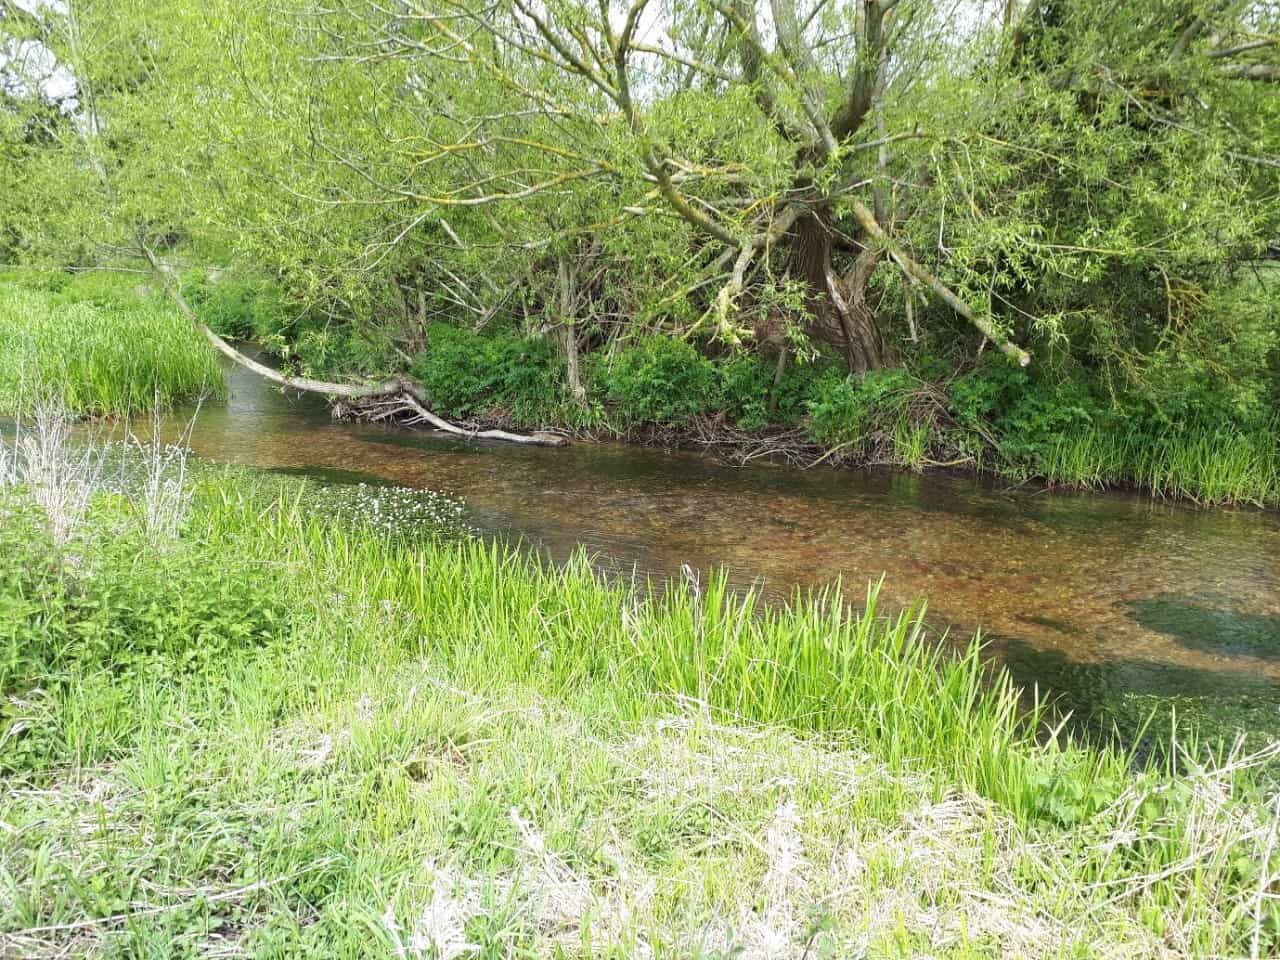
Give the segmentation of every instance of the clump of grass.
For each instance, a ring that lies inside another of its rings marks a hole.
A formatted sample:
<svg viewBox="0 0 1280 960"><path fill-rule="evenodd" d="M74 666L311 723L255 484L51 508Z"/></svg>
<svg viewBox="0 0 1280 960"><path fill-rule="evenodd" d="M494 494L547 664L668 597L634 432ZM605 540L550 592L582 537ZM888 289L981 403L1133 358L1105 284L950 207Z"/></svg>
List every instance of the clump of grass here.
<svg viewBox="0 0 1280 960"><path fill-rule="evenodd" d="M0 411L15 414L52 401L73 415L125 416L156 404L163 406L221 393L223 386L221 370L212 350L176 311L158 301L138 298L133 304L112 301L63 303L55 294L0 284Z"/></svg>
<svg viewBox="0 0 1280 960"><path fill-rule="evenodd" d="M1048 451L1040 472L1048 482L1094 488L1127 483L1150 491L1154 496L1190 500L1204 504L1246 503L1263 506L1280 501L1280 422L1252 434L1170 433L1157 437L1085 430L1060 439Z"/></svg>

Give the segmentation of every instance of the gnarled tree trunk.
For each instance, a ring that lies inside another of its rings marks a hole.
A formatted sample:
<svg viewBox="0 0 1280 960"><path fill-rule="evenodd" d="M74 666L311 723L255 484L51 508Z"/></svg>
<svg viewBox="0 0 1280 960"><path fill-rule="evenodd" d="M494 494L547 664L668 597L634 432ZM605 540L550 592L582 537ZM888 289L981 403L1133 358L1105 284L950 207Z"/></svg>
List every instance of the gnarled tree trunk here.
<svg viewBox="0 0 1280 960"><path fill-rule="evenodd" d="M808 292L808 306L812 316L811 335L837 348L844 354L851 372L860 373L883 368L895 362L895 355L885 340L876 314L866 300L867 283L880 259L880 253L869 248L859 254L852 268L842 277L833 266L833 233L818 212L809 212L798 219L793 229L789 270L792 276L805 282Z"/></svg>

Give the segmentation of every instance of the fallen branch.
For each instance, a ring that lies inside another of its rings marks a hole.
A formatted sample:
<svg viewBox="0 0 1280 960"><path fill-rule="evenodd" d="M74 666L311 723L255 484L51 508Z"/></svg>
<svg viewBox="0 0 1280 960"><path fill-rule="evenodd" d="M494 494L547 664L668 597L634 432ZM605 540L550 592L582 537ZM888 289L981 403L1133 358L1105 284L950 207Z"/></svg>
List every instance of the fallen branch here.
<svg viewBox="0 0 1280 960"><path fill-rule="evenodd" d="M561 436L555 434L539 433L524 435L497 429L473 431L460 427L436 415L427 409L411 393L405 392L400 398L404 407L413 412L417 418L415 422L425 422L443 432L469 439L490 440L533 445L554 446L564 445L567 441Z"/></svg>
<svg viewBox="0 0 1280 960"><path fill-rule="evenodd" d="M354 401L400 398L410 405L420 420L444 432L471 440L479 439L545 446L562 446L567 442L563 437L549 434L523 435L500 430L468 431L427 410L427 392L421 384L408 377L396 377L373 384L345 384L289 375L260 362L240 352L203 322L186 301L169 267L161 263L141 240L139 246L152 271L180 311L220 353L257 375L291 389Z"/></svg>

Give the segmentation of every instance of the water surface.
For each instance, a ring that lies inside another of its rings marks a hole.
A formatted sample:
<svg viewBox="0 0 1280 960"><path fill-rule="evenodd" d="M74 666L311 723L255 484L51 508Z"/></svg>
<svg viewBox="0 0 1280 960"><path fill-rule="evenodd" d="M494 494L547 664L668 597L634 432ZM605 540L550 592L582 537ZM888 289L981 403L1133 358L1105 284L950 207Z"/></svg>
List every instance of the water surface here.
<svg viewBox="0 0 1280 960"><path fill-rule="evenodd" d="M384 482L435 490L464 499L481 530L520 538L557 560L582 545L608 568L667 576L684 564L705 569L723 565L735 581L779 598L840 580L854 600L869 580L884 577L883 599L896 606L928 598L930 624L967 639L979 627L1020 680L1048 687L1083 716L1127 721L1167 698L1225 728L1280 731L1280 516L1251 510L1200 510L1133 495L1094 495L1013 487L997 482L947 476L719 464L695 453L582 443L559 449L467 443L391 428L333 421L320 399L289 397L245 370L229 369L227 402L202 408L190 443L199 455L220 461L317 476L336 482ZM191 414L179 410L165 428L176 436Z"/></svg>

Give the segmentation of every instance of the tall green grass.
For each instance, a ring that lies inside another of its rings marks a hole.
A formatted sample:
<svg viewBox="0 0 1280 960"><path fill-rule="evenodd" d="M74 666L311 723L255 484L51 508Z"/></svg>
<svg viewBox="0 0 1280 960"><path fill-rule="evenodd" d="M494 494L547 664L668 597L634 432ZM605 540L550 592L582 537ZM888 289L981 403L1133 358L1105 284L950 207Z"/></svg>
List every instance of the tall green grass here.
<svg viewBox="0 0 1280 960"><path fill-rule="evenodd" d="M1036 775L1021 752L1033 742L1039 716L1022 712L1008 677L988 675L976 640L957 656L926 636L918 611L882 616L873 587L862 610L851 611L836 588L782 605L761 605L753 594L734 594L719 574L700 587L611 584L601 579L582 555L558 570L525 555L477 542L451 547L395 548L365 536L316 525L288 531L280 545L294 562L317 563L323 581L358 579L367 597L408 614L420 630L417 652L445 663L471 683L533 683L560 696L586 685L604 683L632 717L674 697L692 698L733 722L782 723L798 730L856 734L897 770L923 764L1028 816L1034 815Z"/></svg>
<svg viewBox="0 0 1280 960"><path fill-rule="evenodd" d="M958 647L926 631L923 607L887 615L879 609L877 584L870 585L861 605L850 607L839 585L779 604L763 604L755 593L730 591L723 573L669 584L614 582L596 571L584 553L558 568L526 553L477 540L404 542L323 521L307 521L288 509L265 512L270 522L256 527L248 548L302 572L295 585L320 617L336 583L356 585L363 603L391 612L411 624L413 653L440 662L471 685L527 683L559 696L603 684L623 714L635 718L674 698L689 698L732 722L782 724L800 731L856 736L894 769L926 768L999 804L1024 820L1084 818L1132 783L1133 757L1109 747L1081 744L1061 735L1044 739L1046 713L983 657L980 636ZM211 541L239 542L243 551L244 504L224 488L205 515Z"/></svg>
<svg viewBox="0 0 1280 960"><path fill-rule="evenodd" d="M72 414L96 416L122 416L158 404L163 406L208 395L219 396L224 386L221 371L212 349L172 307L147 299L70 302L54 293L0 283L0 412L23 413L37 403L53 401Z"/></svg>
<svg viewBox="0 0 1280 960"><path fill-rule="evenodd" d="M1146 490L1158 497L1190 500L1204 504L1252 504L1263 507L1280 501L1280 419L1266 429L1252 434L1170 433L1160 437L1136 436L1114 432L1084 431L1062 439L1050 449L1039 473L1050 483L1096 488L1126 483Z"/></svg>

